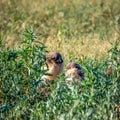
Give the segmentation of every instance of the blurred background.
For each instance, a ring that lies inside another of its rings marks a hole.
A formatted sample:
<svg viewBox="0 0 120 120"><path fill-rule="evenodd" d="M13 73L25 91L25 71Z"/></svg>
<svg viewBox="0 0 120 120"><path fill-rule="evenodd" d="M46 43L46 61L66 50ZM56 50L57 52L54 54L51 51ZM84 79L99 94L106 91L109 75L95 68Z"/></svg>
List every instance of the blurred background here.
<svg viewBox="0 0 120 120"><path fill-rule="evenodd" d="M111 43L113 43L120 38L120 0L33 0L0 0L0 38L5 48L17 48L20 43L21 43L23 35L25 29L31 27L29 26L34 26L35 33L37 34L38 40L44 43L49 51L58 51L62 53L66 60L70 59L71 57L78 58L83 56L87 56L91 58L96 58L100 60L101 59L106 56L108 49L112 47Z"/></svg>

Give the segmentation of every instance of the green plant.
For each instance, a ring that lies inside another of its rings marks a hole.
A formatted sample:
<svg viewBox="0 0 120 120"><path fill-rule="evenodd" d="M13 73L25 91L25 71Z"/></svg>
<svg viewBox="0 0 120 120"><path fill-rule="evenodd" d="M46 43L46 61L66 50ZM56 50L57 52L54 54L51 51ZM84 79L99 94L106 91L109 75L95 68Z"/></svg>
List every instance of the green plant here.
<svg viewBox="0 0 120 120"><path fill-rule="evenodd" d="M45 56L46 52L45 46L36 40L37 38L32 27L30 29L26 29L23 41L21 45L18 49L10 50L8 49L4 50L1 45L0 58L0 85L1 83L0 92L1 96L0 100L1 104L0 109L1 115L1 119L44 119L48 120L53 119L57 120L58 119L74 120L81 119L81 120L90 119L96 120L97 119L108 119L113 120L113 119L117 120L117 113L114 107L120 103L120 93L119 95L120 87L120 80L119 82L120 76L120 71L119 58L120 52L118 48L119 44L117 41L109 51L110 56L106 57L103 61L99 62L94 59L93 60L89 58L84 58L79 61L83 68L85 76L85 80L80 82L81 83L76 85L73 81L73 88L71 89L66 85L65 81L66 77L62 74L54 81L46 85L45 86L42 82L41 76L45 74L47 69L43 70L42 66L46 65L45 60ZM114 68L114 74L108 75L106 73L107 68L109 64L113 64Z"/></svg>
<svg viewBox="0 0 120 120"><path fill-rule="evenodd" d="M46 52L47 52L44 45L38 41L36 40L36 36L34 32L33 27L29 28L31 29L26 29L25 33L24 34L24 38L22 43L19 49L15 49L11 50L7 49L6 50L2 50L2 46L1 45L0 58L0 78L1 90L0 88L1 97L0 99L2 104L0 109L3 114L2 113L2 117L7 117L12 119L12 117L23 114L25 114L24 111L29 110L32 105L33 104L39 100L39 97L37 100L38 93L36 88L41 80L41 76L45 74L46 70L41 68L44 65L46 65L45 60L46 59L45 56ZM10 117L9 115L10 113Z"/></svg>

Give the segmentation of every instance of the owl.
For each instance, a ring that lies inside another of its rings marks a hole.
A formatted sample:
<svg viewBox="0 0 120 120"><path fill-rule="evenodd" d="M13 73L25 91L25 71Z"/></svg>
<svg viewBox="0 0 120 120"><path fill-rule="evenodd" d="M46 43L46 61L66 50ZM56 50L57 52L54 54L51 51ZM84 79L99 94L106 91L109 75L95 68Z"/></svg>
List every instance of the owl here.
<svg viewBox="0 0 120 120"><path fill-rule="evenodd" d="M69 63L66 67L65 74L66 78L67 76L66 82L68 86L70 86L72 81L73 81L74 78L76 84L77 83L78 83L82 80L84 80L84 75L82 71L82 69L80 65L74 62Z"/></svg>
<svg viewBox="0 0 120 120"><path fill-rule="evenodd" d="M46 57L46 62L48 66L48 70L47 73L51 75L46 75L41 78L43 78L49 81L54 80L62 73L63 69L63 60L61 54L57 52L51 52L47 54Z"/></svg>

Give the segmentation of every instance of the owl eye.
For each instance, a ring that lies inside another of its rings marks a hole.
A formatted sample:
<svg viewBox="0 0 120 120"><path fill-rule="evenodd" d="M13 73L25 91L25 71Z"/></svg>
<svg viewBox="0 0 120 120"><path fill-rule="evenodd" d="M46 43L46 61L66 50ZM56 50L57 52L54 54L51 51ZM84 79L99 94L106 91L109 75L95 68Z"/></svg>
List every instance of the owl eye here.
<svg viewBox="0 0 120 120"><path fill-rule="evenodd" d="M63 63L63 61L60 57L59 59L57 59L54 61L58 64Z"/></svg>

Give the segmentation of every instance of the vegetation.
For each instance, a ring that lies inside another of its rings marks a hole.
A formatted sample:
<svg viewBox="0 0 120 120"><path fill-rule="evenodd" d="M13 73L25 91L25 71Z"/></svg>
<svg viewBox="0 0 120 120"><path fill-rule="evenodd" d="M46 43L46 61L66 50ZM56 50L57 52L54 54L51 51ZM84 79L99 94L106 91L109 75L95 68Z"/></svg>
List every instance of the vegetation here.
<svg viewBox="0 0 120 120"><path fill-rule="evenodd" d="M78 0L74 1L70 0L63 0L57 1L51 0L43 1L45 0L27 1L23 0L19 1L15 0L0 0L0 28L1 32L0 37L0 120L21 119L25 119L56 120L90 120L88 119L97 120L117 120L120 116L120 77L120 41L120 0L99 1L95 0L87 1ZM82 66L85 76L85 80L80 82L77 86L74 82L73 85L73 89L69 89L65 82L65 76L63 72L57 79L49 84L44 85L41 78L47 72L47 65L45 61L45 56L48 51L59 51L63 56L65 65L70 61L75 61ZM46 65L46 69L42 68ZM32 25L32 27L27 27Z"/></svg>
<svg viewBox="0 0 120 120"><path fill-rule="evenodd" d="M28 0L19 0L21 1L13 0L0 0L0 28L1 31L0 38L3 39L3 44L8 48L14 47L14 48L18 47L21 42L21 35L25 28L27 28L32 25L34 25L38 38L41 42L45 43L48 51L58 51L62 54L65 59L65 62L67 62L72 58L78 58L86 56L100 60L106 56L108 50L112 47L110 43L114 43L119 36L120 26L120 1L118 0L81 0L46 0L48 1L40 0L34 0L36 1L31 0L27 1ZM77 52L78 56L75 56ZM76 47L71 47L74 45Z"/></svg>
<svg viewBox="0 0 120 120"><path fill-rule="evenodd" d="M110 55L104 60L98 63L96 60L92 60L87 58L83 58L80 63L83 67L85 75L85 81L80 83L80 85L73 84L74 89L72 90L68 88L65 82L65 78L64 74L60 76L57 80L53 81L53 83L46 85L42 84L41 76L45 74L46 70L42 69L42 65L46 65L45 60L45 53L47 52L45 48L39 41L35 40L36 37L34 33L32 27L31 29L27 29L24 35L25 37L19 49L9 50L10 49L3 50L1 44L0 63L0 74L1 92L0 90L1 98L1 108L0 106L1 114L1 119L36 119L34 118L41 119L66 119L70 120L75 119L111 119L111 120L116 118L115 105L118 105L120 101L120 70L120 50L118 50L118 43L116 42L113 48L109 50ZM112 66L112 73L106 73L108 64Z"/></svg>

